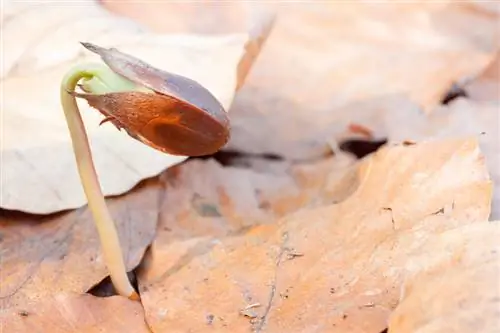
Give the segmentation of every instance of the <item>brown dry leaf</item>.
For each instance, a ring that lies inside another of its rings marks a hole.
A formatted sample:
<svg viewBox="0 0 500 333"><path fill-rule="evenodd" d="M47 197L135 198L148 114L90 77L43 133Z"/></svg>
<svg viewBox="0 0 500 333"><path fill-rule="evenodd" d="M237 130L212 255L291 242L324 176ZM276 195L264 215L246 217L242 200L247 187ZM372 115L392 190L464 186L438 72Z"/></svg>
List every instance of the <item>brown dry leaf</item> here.
<svg viewBox="0 0 500 333"><path fill-rule="evenodd" d="M86 207L70 212L44 217L21 214L3 214L0 223L0 269L1 273L0 304L1 309L23 306L30 301L38 301L60 292L69 292L84 293L109 275L104 263L97 234L90 211ZM134 269L141 261L145 250L154 238L158 217L160 185L159 180L149 180L130 193L120 197L106 200L117 227L128 272Z"/></svg>
<svg viewBox="0 0 500 333"><path fill-rule="evenodd" d="M478 74L492 59L499 46L498 15L483 11L463 1L451 1L399 3L341 2L333 1L301 4L288 4L281 6L277 22L264 49L231 108L233 135L227 148L258 153L273 153L299 159L321 156L328 150L326 142L347 132L352 121L345 111L355 109L359 104L366 105L381 113L396 97L405 100L428 113L438 105L452 84ZM399 118L406 117L402 109ZM391 126L398 126L397 120Z"/></svg>
<svg viewBox="0 0 500 333"><path fill-rule="evenodd" d="M425 265L431 252L437 259L423 271L408 279L403 290L403 299L391 316L389 324L389 332L449 333L468 332L476 332L489 333L497 332L500 325L500 317L498 311L500 304L499 272L500 266L500 248L498 240L500 239L500 221L486 222L457 228L431 237L415 251L416 255L412 259L414 263Z"/></svg>
<svg viewBox="0 0 500 333"><path fill-rule="evenodd" d="M335 157L314 163L293 165L286 161L273 161L249 157L235 158L231 160L231 166L224 166L214 160L192 160L170 169L164 174L166 187L160 215L160 227L163 231L156 243L170 243L169 239L178 240L202 237L219 237L229 234L237 234L255 225L274 222L278 218L297 210L327 203L343 201L347 194L334 190L351 184L355 172L349 167L354 163L354 158L344 153ZM169 257L168 253L157 254L153 244L153 256L158 258Z"/></svg>
<svg viewBox="0 0 500 333"><path fill-rule="evenodd" d="M415 105L402 98L387 99L352 105L342 110L345 125L350 121L369 131L372 139L379 140L386 139L390 142L395 143L406 141L463 137L467 136L476 137L479 141L482 152L485 156L490 175L495 185L492 213L490 219L500 219L500 111L500 90L495 95L490 95L490 100L478 100L462 98L458 98L445 105L438 106L430 115L422 114ZM333 142L345 140L356 137L367 141L367 137L347 131L337 133L337 137L333 138Z"/></svg>
<svg viewBox="0 0 500 333"><path fill-rule="evenodd" d="M0 326L2 332L23 333L75 333L79 332L92 333L121 333L125 332L144 333L150 332L144 320L144 314L140 303L120 297L99 298L89 295L80 295L69 293L58 293L32 303L26 304L21 308L9 309L0 313Z"/></svg>
<svg viewBox="0 0 500 333"><path fill-rule="evenodd" d="M74 65L90 61L99 61L97 56L85 51L78 42L87 41L106 47L116 47L120 50L142 59L156 67L194 79L203 85L215 95L226 109L231 105L235 89L239 86L269 31L272 21L269 16L255 23L253 31L212 36L193 34L164 35L148 32L134 22L112 15L99 5L99 1L89 0L77 3L42 4L13 1L6 2L3 7L6 13L2 21L2 32L4 39L4 69L1 82L3 91L2 110L2 208L44 214L82 206L86 201L78 176L67 128L59 101L59 84L64 74ZM110 124L98 125L103 116L81 103L82 114L88 130L97 170L105 195L117 195L129 190L141 180L159 173L168 167L182 161L185 157L166 155L128 137L127 133L119 132Z"/></svg>
<svg viewBox="0 0 500 333"><path fill-rule="evenodd" d="M437 141L384 148L359 164L356 173L350 182L360 181L353 193L339 203L301 210L285 217L277 223L255 218L254 209L242 210L238 223L260 223L261 226L242 228L236 233L198 232L197 237L182 237L187 232L183 222L195 230L203 230L202 223L208 221L193 213L177 216L178 226L170 219L162 218L158 228L158 236L152 246L152 251L138 277L147 322L154 332L202 332L213 328L220 332L246 332L250 330L271 332L378 332L385 328L388 316L398 303L399 289L407 276L438 260L433 253L426 253L426 260L413 263L412 256L422 256L421 246L430 237L462 225L486 220L490 212L491 184L476 139ZM227 203L216 210L222 218L233 222L235 213L228 209L233 205ZM239 196L252 195L252 187L241 186ZM261 305L244 310L255 302ZM339 185L349 189L345 182L339 181Z"/></svg>

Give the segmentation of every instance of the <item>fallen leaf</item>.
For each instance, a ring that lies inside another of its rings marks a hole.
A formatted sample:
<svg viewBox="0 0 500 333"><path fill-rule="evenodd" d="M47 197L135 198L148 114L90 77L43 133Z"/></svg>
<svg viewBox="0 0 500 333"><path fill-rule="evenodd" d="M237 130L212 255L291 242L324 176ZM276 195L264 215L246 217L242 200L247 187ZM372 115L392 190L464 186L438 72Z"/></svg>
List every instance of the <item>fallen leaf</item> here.
<svg viewBox="0 0 500 333"><path fill-rule="evenodd" d="M500 157L498 153L500 149L500 142L498 138L500 134L500 113L498 112L500 103L500 92L497 92L496 100L489 101L458 98L446 105L439 106L429 115L421 114L413 104L400 98L390 100L353 105L345 109L345 114L349 114L352 122L358 123L369 129L374 139L386 139L391 143L399 143L408 140L432 140L461 137L476 137L480 144L481 150L485 156L490 175L495 186L492 210L490 218L494 220L500 218ZM348 139L352 134L347 131L333 139L339 141ZM385 108L381 108L385 103Z"/></svg>
<svg viewBox="0 0 500 333"><path fill-rule="evenodd" d="M500 235L500 226L499 221L474 224L450 230L441 234L432 236L416 251L412 261L425 265L431 252L437 257L426 269L409 278L405 283L401 302L390 316L389 327L389 332L420 332L425 333L436 332L496 332L500 326L500 318L498 311L500 304L500 290L498 286L498 273L500 266L500 249L498 242Z"/></svg>
<svg viewBox="0 0 500 333"><path fill-rule="evenodd" d="M413 137L417 138L425 136L435 138L446 138L466 136L474 136L478 138L481 150L485 156L490 176L494 184L494 188L490 220L498 220L500 217L500 142L500 115L499 111L500 103L500 90L496 102L475 101L461 98L447 106L443 106L437 109L429 118L425 130L422 125L420 133L416 133Z"/></svg>
<svg viewBox="0 0 500 333"><path fill-rule="evenodd" d="M430 237L459 226L486 220L490 212L491 184L476 139L435 141L383 148L357 166L356 188L338 204L324 203L320 205L296 210L276 222L256 219L251 215L252 209L242 209L242 223L261 224L240 229L240 233L207 232L188 237L182 237L190 232L182 223L198 231L207 219L186 215L171 219L162 219L158 226L158 235L138 277L142 301L145 308L146 319L153 332L201 332L207 330L206 314L214 316L210 326L220 332L247 332L250 328L257 332L305 332L318 331L341 332L376 332L385 329L388 317L399 301L399 290L406 277L422 270L422 264L439 260L433 253L427 253L427 261L413 264L412 255ZM261 307L252 309L258 317L250 318L240 315L240 310L253 303L261 303ZM221 218L231 221L234 212L218 209ZM252 195L250 188L241 186L238 196Z"/></svg>
<svg viewBox="0 0 500 333"><path fill-rule="evenodd" d="M351 122L345 110L351 110L360 104L371 105L374 101L379 113L383 113L386 106L395 98L401 98L426 113L432 112L453 84L475 75L482 71L492 59L499 48L498 15L478 10L463 1L441 1L392 4L361 2L322 2L302 4L288 4L280 6L275 27L243 87L236 97L231 108L233 136L226 149L256 153L271 153L295 159L315 158L326 153L329 140L346 132ZM406 116L402 109L400 118ZM397 127L397 122L393 121L392 126Z"/></svg>
<svg viewBox="0 0 500 333"><path fill-rule="evenodd" d="M467 85L465 87L467 94L470 98L474 100L495 102L498 103L500 102L500 53L497 53L496 57L484 71L474 80Z"/></svg>
<svg viewBox="0 0 500 333"><path fill-rule="evenodd" d="M148 276L161 275L165 267L174 260L183 262L210 245L210 239L227 235L239 235L255 225L273 222L278 218L306 207L312 207L327 203L343 201L355 188L356 180L356 171L350 167L355 160L350 156L341 154L333 158L311 163L291 165L288 161L273 161L250 158L232 159L232 167L224 166L214 160L191 160L169 169L162 176L165 186L165 191L160 210L158 233L151 247L149 255L155 258L155 265L147 270ZM155 244L168 244L185 240L187 244L196 243L201 239L207 239L186 253L168 248L164 251L162 247ZM144 266L149 266L147 259ZM165 265L159 264L161 260Z"/></svg>
<svg viewBox="0 0 500 333"><path fill-rule="evenodd" d="M343 184L352 180L352 172L349 167L355 159L347 155L340 155L333 158L312 163L293 165L286 161L273 161L248 158L232 162L235 166L223 166L214 160L192 160L166 171L165 176L166 187L160 215L161 225L169 232L163 235L170 235L176 238L186 238L207 236L215 237L231 233L237 233L254 225L271 221L299 209L327 202L342 201L345 195L334 190Z"/></svg>
<svg viewBox="0 0 500 333"><path fill-rule="evenodd" d="M133 0L124 0L119 3L111 0L102 0L103 7L117 14L131 19L155 31L163 33L182 33L187 30L197 34L224 34L236 31L239 32L247 32L252 23L252 18L255 11L262 7L257 4L245 1L236 1L226 2L222 4L217 2L209 1L202 3L187 2L183 3L175 2L168 2L140 3ZM168 15L169 20L164 19Z"/></svg>
<svg viewBox="0 0 500 333"><path fill-rule="evenodd" d="M99 298L89 295L81 295L69 293L56 293L32 303L26 304L18 308L8 309L0 313L1 328L6 332L27 333L49 332L54 333L74 333L78 332L95 333L101 332L114 333L130 332L139 333L149 333L150 331L144 321L144 314L140 303L120 297Z"/></svg>
<svg viewBox="0 0 500 333"><path fill-rule="evenodd" d="M236 33L213 36L193 34L164 35L146 31L134 22L111 14L100 6L98 1L87 0L78 4L55 4L42 6L36 3L5 2L4 7L7 13L2 22L2 33L4 37L4 69L1 82L3 91L2 110L4 132L2 138L2 208L42 214L50 213L82 206L86 201L80 182L71 146L70 138L59 101L59 85L64 74L74 65L98 60L98 56L84 51L78 41L88 41L106 47L116 47L121 51L139 58L158 68L194 79L211 91L227 110L231 104L235 90L239 86L260 48L273 22L269 17L258 25L252 33ZM168 167L182 161L185 157L161 153L129 138L126 133L119 132L110 124L99 126L102 116L81 102L81 109L93 151L97 171L105 195L117 195L129 190L141 180L158 174Z"/></svg>
<svg viewBox="0 0 500 333"><path fill-rule="evenodd" d="M0 308L4 309L21 307L32 301L40 301L59 292L85 293L109 274L103 260L98 236L89 210L85 207L74 211L43 217L24 214L3 214L0 223L0 247L1 269ZM127 271L131 271L140 263L146 248L154 238L158 218L160 182L152 180L141 185L132 192L121 197L108 199L107 202L118 231L122 250L124 255Z"/></svg>
<svg viewBox="0 0 500 333"><path fill-rule="evenodd" d="M402 143L408 141L416 141L463 137L475 137L479 141L482 152L485 156L490 175L495 185L491 219L495 220L500 218L500 156L498 152L500 148L500 142L498 138L500 134L500 113L498 112L500 103L500 91L496 91L496 95L489 95L489 100L462 98L457 98L445 105L440 105L430 114L423 114L416 105L401 97L384 98L356 103L340 109L342 116L338 116L336 127L338 131L332 135L330 143L326 142L323 145L324 154L332 150L338 151L341 143L356 139L369 142L387 140L389 144ZM371 134L368 139L365 134L353 131L349 124L355 124Z"/></svg>

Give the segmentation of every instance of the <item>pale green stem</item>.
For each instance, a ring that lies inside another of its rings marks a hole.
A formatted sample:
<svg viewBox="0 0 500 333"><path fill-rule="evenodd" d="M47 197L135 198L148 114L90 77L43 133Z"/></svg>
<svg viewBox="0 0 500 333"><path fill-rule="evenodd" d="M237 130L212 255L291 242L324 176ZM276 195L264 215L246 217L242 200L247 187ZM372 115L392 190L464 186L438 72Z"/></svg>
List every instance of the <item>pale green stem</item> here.
<svg viewBox="0 0 500 333"><path fill-rule="evenodd" d="M87 135L77 104L75 97L68 93L74 91L78 82L82 79L92 79L97 72L102 72L103 66L99 65L91 66L86 65L75 67L66 74L62 81L61 90L61 101L72 140L73 148L81 180L82 185L88 201L88 206L91 210L100 239L104 260L106 264L113 284L118 294L133 299L139 299L138 295L130 283L128 278L117 231L114 223L108 209L98 180L91 153Z"/></svg>

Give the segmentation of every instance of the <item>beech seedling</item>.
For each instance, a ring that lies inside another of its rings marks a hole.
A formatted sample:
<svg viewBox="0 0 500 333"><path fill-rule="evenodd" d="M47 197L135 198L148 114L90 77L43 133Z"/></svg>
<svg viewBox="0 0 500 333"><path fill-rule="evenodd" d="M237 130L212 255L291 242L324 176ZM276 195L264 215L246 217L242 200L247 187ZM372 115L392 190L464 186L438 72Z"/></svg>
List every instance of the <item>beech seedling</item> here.
<svg viewBox="0 0 500 333"><path fill-rule="evenodd" d="M123 130L131 137L159 151L175 155L196 156L213 154L225 145L229 138L230 128L227 113L215 97L205 88L194 80L155 68L141 60L113 48L108 49L89 43L80 43L87 49L99 55L104 63L87 64L75 66L64 76L61 86L61 101L71 138L81 182L99 235L104 258L114 287L119 294L132 299L139 299L138 295L129 282L116 228L106 205L96 173L85 128L78 108L76 97L86 100L90 106L99 111L105 117L101 123L110 122L119 130Z"/></svg>

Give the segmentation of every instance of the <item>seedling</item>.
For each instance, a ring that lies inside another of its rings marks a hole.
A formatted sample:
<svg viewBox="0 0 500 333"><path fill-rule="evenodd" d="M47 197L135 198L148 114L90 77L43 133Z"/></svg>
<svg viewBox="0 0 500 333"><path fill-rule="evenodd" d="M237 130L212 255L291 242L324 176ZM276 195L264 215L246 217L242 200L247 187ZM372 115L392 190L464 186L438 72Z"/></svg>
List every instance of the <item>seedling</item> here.
<svg viewBox="0 0 500 333"><path fill-rule="evenodd" d="M119 130L124 129L129 136L157 150L174 155L193 156L209 155L216 152L228 142L230 129L229 120L226 112L214 96L205 88L191 79L155 68L141 60L112 48L108 49L88 43L81 43L85 48L99 55L104 63L79 65L71 69L62 80L61 91L61 102L65 115L82 184L99 236L103 254L113 285L118 293L131 299L140 299L128 279L116 228L106 205L97 176L85 128L78 108L76 97L86 100L90 106L102 113L105 117L101 123L110 122ZM83 92L74 91L78 86Z"/></svg>

